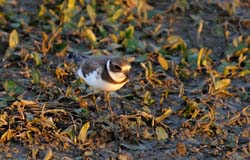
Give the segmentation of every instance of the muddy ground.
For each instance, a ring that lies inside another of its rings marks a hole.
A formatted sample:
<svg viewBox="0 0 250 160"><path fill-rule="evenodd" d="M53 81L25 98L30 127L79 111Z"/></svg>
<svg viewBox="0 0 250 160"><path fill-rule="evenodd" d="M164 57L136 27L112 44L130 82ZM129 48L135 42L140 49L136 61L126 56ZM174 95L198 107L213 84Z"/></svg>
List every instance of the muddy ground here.
<svg viewBox="0 0 250 160"><path fill-rule="evenodd" d="M103 1L62 1L58 0L22 1L9 0L0 2L0 117L0 159L117 159L121 160L136 159L250 159L250 16L250 4L247 0L189 1L183 0L157 1L133 0ZM111 103L115 115L111 116L102 92L96 93L96 101L99 111L95 108L92 97L93 90L81 80L75 76L76 65L66 58L69 52L85 55L101 54L132 57L136 58L132 65L131 78L128 84L118 91L111 94Z"/></svg>

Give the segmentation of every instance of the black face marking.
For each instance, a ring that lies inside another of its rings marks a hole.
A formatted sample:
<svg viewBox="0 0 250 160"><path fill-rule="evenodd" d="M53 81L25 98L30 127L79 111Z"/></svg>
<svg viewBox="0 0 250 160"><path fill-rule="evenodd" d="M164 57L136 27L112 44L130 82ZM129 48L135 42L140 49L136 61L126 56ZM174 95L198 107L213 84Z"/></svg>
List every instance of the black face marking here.
<svg viewBox="0 0 250 160"><path fill-rule="evenodd" d="M114 72L121 72L122 70L120 66L115 64L116 65L111 64L110 66L110 70Z"/></svg>
<svg viewBox="0 0 250 160"><path fill-rule="evenodd" d="M104 70L103 70L101 75L102 79L114 84L120 84L125 82L128 81L128 77L126 77L123 81L119 82L116 81L112 79L110 75L109 74L108 70L107 61L106 64L104 66ZM111 67L110 70L112 70Z"/></svg>

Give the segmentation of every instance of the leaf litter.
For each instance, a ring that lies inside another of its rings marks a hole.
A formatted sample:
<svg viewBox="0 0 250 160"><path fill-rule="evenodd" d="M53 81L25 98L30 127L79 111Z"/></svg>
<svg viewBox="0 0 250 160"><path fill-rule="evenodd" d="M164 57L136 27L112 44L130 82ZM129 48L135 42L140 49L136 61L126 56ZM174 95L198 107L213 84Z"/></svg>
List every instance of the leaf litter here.
<svg viewBox="0 0 250 160"><path fill-rule="evenodd" d="M0 48L1 52L0 85L0 159L7 159L114 159L165 159L166 157L178 159L186 158L191 159L217 158L222 159L250 159L249 135L250 79L250 52L249 21L248 17L249 1L224 1L194 2L174 0L169 2L144 0L133 1L129 0L121 1L80 1L71 0L59 2L55 1L29 1L21 2L13 0L9 1L0 1ZM92 98L92 90L73 75L77 67L66 59L69 51L77 52L86 55L99 54L135 57L132 69L132 78L128 84L111 97L112 106L116 116L111 119L109 111L105 107L105 102L101 93L96 93L96 102L100 109L96 112Z"/></svg>

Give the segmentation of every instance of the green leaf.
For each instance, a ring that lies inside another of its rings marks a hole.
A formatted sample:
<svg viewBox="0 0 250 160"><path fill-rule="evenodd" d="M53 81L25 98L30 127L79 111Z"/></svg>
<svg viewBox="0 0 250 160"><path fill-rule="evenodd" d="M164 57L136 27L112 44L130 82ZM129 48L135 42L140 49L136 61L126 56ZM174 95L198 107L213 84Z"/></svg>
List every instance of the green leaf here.
<svg viewBox="0 0 250 160"><path fill-rule="evenodd" d="M38 52L34 52L33 54L33 58L36 64L36 66L40 66L42 63L40 56Z"/></svg>
<svg viewBox="0 0 250 160"><path fill-rule="evenodd" d="M14 93L18 95L22 94L25 90L23 87L19 86L18 85L14 91Z"/></svg>
<svg viewBox="0 0 250 160"><path fill-rule="evenodd" d="M17 86L17 85L14 81L10 80L6 80L3 84L3 86L6 92L9 92L14 91Z"/></svg>
<svg viewBox="0 0 250 160"><path fill-rule="evenodd" d="M0 101L14 101L16 99L14 97L7 95L3 96L0 96Z"/></svg>
<svg viewBox="0 0 250 160"><path fill-rule="evenodd" d="M12 49L16 48L19 42L18 34L16 30L14 30L10 33L9 40L9 44L10 48L14 48Z"/></svg>
<svg viewBox="0 0 250 160"><path fill-rule="evenodd" d="M13 57L14 53L14 49L12 48L7 48L3 57L2 60L4 63L7 59L8 60Z"/></svg>
<svg viewBox="0 0 250 160"><path fill-rule="evenodd" d="M33 70L32 73L32 77L33 83L38 84L39 84L41 79L41 75L39 71L37 70Z"/></svg>
<svg viewBox="0 0 250 160"><path fill-rule="evenodd" d="M168 134L167 133L163 127L157 127L155 133L156 131L157 140L166 140L168 138Z"/></svg>
<svg viewBox="0 0 250 160"><path fill-rule="evenodd" d="M224 28L220 25L218 25L212 28L212 33L216 36L223 37L224 35Z"/></svg>
<svg viewBox="0 0 250 160"><path fill-rule="evenodd" d="M6 107L7 106L7 102L5 101L0 101L0 109Z"/></svg>
<svg viewBox="0 0 250 160"><path fill-rule="evenodd" d="M143 97L144 101L143 99L144 104L149 106L155 103L155 101L152 97L151 99L151 92L150 91L146 91L144 94L144 99Z"/></svg>
<svg viewBox="0 0 250 160"><path fill-rule="evenodd" d="M139 55L135 60L135 62L143 62L147 60L148 53L144 53L146 54Z"/></svg>
<svg viewBox="0 0 250 160"><path fill-rule="evenodd" d="M64 51L63 50L67 47L67 43L62 43L58 44L54 44L53 46L53 50L54 48L56 52Z"/></svg>
<svg viewBox="0 0 250 160"><path fill-rule="evenodd" d="M187 59L188 62L192 69L198 68L197 67L198 54L191 54L193 55L189 55Z"/></svg>
<svg viewBox="0 0 250 160"><path fill-rule="evenodd" d="M11 80L6 80L3 84L3 86L6 92L13 92L18 95L22 94L24 92L24 88L16 84L17 83Z"/></svg>
<svg viewBox="0 0 250 160"><path fill-rule="evenodd" d="M127 45L126 48L127 52L131 52L135 51L138 47L138 40L134 39L130 39L127 41Z"/></svg>
<svg viewBox="0 0 250 160"><path fill-rule="evenodd" d="M7 95L2 95L4 96L0 96L0 108L6 107L8 104L8 102L12 102L15 101L15 97Z"/></svg>
<svg viewBox="0 0 250 160"><path fill-rule="evenodd" d="M99 25L97 26L99 30L103 37L107 37L109 34L105 29L103 26L104 25Z"/></svg>
<svg viewBox="0 0 250 160"><path fill-rule="evenodd" d="M125 33L125 37L128 39L132 38L134 35L134 27L130 25L127 29L126 27Z"/></svg>

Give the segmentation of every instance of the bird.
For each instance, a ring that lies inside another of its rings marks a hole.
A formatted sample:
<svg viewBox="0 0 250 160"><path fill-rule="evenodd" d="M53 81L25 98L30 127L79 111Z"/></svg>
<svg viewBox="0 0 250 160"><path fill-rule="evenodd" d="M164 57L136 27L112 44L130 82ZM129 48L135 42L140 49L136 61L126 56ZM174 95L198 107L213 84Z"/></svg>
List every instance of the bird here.
<svg viewBox="0 0 250 160"><path fill-rule="evenodd" d="M99 90L104 91L106 100L107 100L109 109L112 114L114 114L112 110L111 104L110 101L110 92L116 91L122 88L129 80L129 75L131 68L131 62L135 61L134 60L134 57L124 58L125 57L113 56L100 55L85 56L79 54L71 53L67 56L74 61L78 67L77 71L76 72L79 78L83 79L86 83L87 84L95 89ZM95 101L95 97L93 95L93 99L97 110L97 106Z"/></svg>

